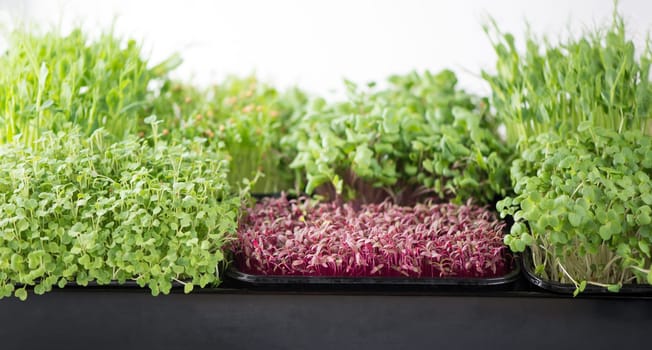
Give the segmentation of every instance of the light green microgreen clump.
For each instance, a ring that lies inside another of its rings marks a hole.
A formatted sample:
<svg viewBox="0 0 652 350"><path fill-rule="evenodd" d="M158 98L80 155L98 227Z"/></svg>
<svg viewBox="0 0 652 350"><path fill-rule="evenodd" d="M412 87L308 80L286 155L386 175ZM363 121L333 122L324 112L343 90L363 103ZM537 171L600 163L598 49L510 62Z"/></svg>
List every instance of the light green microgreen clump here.
<svg viewBox="0 0 652 350"><path fill-rule="evenodd" d="M588 283L616 290L625 283L652 283L651 267L652 225L652 138L639 131L616 132L608 129L588 127L572 137L564 139L555 134L542 134L530 142L520 159L514 161L511 171L516 196L506 198L497 204L502 216L511 215L515 222L505 240L513 251L522 252L527 246L531 249L536 271L543 276L554 281L574 283L580 292Z"/></svg>
<svg viewBox="0 0 652 350"><path fill-rule="evenodd" d="M308 113L284 141L297 146L298 154L290 166L306 173L306 192L334 191L337 195L374 202L389 197L400 203L409 203L424 197L446 200L465 201L472 198L479 203L487 203L505 193L508 178L505 161L508 152L496 134L495 125L489 114L487 102L456 88L457 78L451 71L443 71L437 74L415 72L402 76L394 76L389 79L390 86L384 90L362 89L347 81L348 97L346 101L330 104L320 99L314 100L308 109Z"/></svg>
<svg viewBox="0 0 652 350"><path fill-rule="evenodd" d="M297 122L307 98L303 92L297 89L282 91L259 81L254 75L244 78L230 77L219 84L203 89L173 81L167 81L154 105L154 112L163 119L161 126L168 138L191 138L199 136L206 138L211 146L228 153L232 160L228 180L235 185L241 183L242 179L257 180L252 185L252 191L256 193L269 193L293 190L297 172L287 167L295 152L294 147L287 147L281 144L281 137L289 131Z"/></svg>
<svg viewBox="0 0 652 350"><path fill-rule="evenodd" d="M0 146L0 297L14 295L22 299L27 296L25 286L33 286L35 294L41 294L69 282L85 285L92 281L102 284L134 280L141 286L149 286L153 295L169 292L174 282L182 283L187 293L194 287L220 283L219 266L226 261L222 248L236 230L242 196L233 194L228 182L228 162L223 155L211 151L202 140L188 140L173 146L160 139L152 144L132 136L116 143L107 142L107 134L100 129L87 139L78 131L46 132L29 147L19 142ZM148 120L154 125L157 120Z"/></svg>
<svg viewBox="0 0 652 350"><path fill-rule="evenodd" d="M98 128L103 128L118 139L137 131L145 114L145 109L149 95L148 86L153 79L160 78L181 62L176 55L155 67L149 68L145 59L141 57L141 46L133 40L123 41L110 32L105 33L95 40L89 40L81 29L75 29L66 35L53 31L43 34L20 30L11 33L7 51L0 56L0 143L12 142L16 139L28 144L33 143L45 131L57 132L64 129L66 124L71 123L78 125L83 135L89 135Z"/></svg>

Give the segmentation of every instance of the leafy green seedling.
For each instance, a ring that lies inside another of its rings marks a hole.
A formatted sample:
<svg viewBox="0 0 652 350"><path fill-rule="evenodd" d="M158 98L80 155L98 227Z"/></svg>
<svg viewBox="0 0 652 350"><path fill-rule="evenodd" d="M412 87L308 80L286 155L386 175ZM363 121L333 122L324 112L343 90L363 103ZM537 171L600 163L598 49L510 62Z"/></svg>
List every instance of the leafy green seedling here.
<svg viewBox="0 0 652 350"><path fill-rule="evenodd" d="M497 208L504 215L511 215L516 221L504 241L514 251L524 251L527 246L532 250L535 265L545 265L542 275L555 281L566 282L580 279L616 292L625 282L647 283L647 272L652 264L650 249L652 242L652 222L650 218L652 210L645 200L650 187L650 178L646 175L652 171L652 164L645 165L646 154L652 150L652 138L639 131L618 132L595 127L564 139L554 134L542 134L529 144L528 151L531 155L528 161L522 159L514 162L511 170L516 194L499 202ZM564 168L552 166L567 158L575 159L570 165ZM558 269L551 263L558 259L563 262L564 270ZM613 162L620 156L625 162ZM619 149L615 154L611 149Z"/></svg>
<svg viewBox="0 0 652 350"><path fill-rule="evenodd" d="M101 285L114 281L122 283L133 279L141 286L149 286L153 295L170 292L173 283L183 283L185 292L219 282L218 268L226 262L222 249L236 231L242 194L233 193L228 182L228 161L224 154L214 152L201 140L187 141L171 146L161 139L154 148L146 141L133 136L116 143L108 142L106 132L99 130L86 139L78 130L56 132L47 132L34 142L35 148L16 142L0 146L0 291L2 296L14 295L23 300L27 295L24 286L33 286L37 295L72 281L82 286L93 280ZM147 120L154 126L159 122L153 117Z"/></svg>
<svg viewBox="0 0 652 350"><path fill-rule="evenodd" d="M10 34L8 50L0 56L0 143L14 142L15 138L32 145L44 131L63 131L71 123L79 126L83 135L87 136L100 127L105 129L118 140L137 131L152 93L149 88L150 82L163 77L181 62L176 54L152 69L141 55L141 47L133 40L123 41L111 32L104 33L96 40L89 40L82 30L78 28L66 35L53 31L41 35L20 29Z"/></svg>
<svg viewBox="0 0 652 350"><path fill-rule="evenodd" d="M161 120L160 126L163 137L170 140L205 138L213 149L226 152L232 159L229 174L229 180L232 185L240 185L244 179L252 181L252 191L258 193L269 193L295 189L295 179L301 175L286 166L296 152L296 145L281 143L282 137L294 128L305 104L306 95L298 89L293 89L283 92L250 76L245 78L230 77L224 81L205 90L173 81L167 81L162 88L160 96L154 100L152 112Z"/></svg>
<svg viewBox="0 0 652 350"><path fill-rule="evenodd" d="M461 202L472 198L479 203L489 203L497 196L505 193L508 183L505 160L509 153L498 137L486 101L456 89L457 77L450 71L443 71L437 74L415 72L404 76L394 76L389 79L390 87L380 90L364 90L347 81L348 100L330 104L320 99L312 101L305 116L283 141L297 146L297 154L290 166L306 173L305 189L307 193L330 191L345 197L353 197L369 202L377 202L389 197L400 203L409 203L424 197Z"/></svg>

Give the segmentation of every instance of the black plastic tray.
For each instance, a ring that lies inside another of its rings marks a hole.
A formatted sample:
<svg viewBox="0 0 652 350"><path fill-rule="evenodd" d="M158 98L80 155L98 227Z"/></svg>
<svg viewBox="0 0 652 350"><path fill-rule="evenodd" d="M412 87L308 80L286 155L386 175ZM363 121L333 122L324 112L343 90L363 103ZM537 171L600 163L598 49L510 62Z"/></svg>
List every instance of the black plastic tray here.
<svg viewBox="0 0 652 350"><path fill-rule="evenodd" d="M80 285L75 282L69 282L66 284L66 288L70 287L75 288L84 288L88 287L93 288L101 288L105 287L118 288L130 288L139 289L141 288L148 289L148 286L146 285L142 287L134 280L128 280L123 283L119 283L118 281L112 281L107 284L100 284L95 281L89 281L87 285L85 286ZM179 288L183 288L183 284L176 281L171 281L172 289Z"/></svg>
<svg viewBox="0 0 652 350"><path fill-rule="evenodd" d="M564 283L547 280L535 274L534 268L534 264L532 260L531 252L528 248L521 256L522 269L527 280L534 285L548 291L564 294L573 294L576 288L572 283ZM634 284L626 284L622 286L619 292L611 292L606 289L608 288L588 284L584 290L578 295L603 295L605 296L612 295L616 296L625 294L646 295L652 296L652 285Z"/></svg>
<svg viewBox="0 0 652 350"><path fill-rule="evenodd" d="M83 286L73 281L67 282L64 287L67 288L105 288L128 289L148 289L148 286L146 285L142 287L134 280L128 280L123 283L119 283L117 280L113 280L106 284L99 284L97 281L93 280L88 282L86 286ZM183 288L183 284L176 281L171 281L172 289L178 289ZM15 284L15 288L21 288L25 285L21 284ZM26 287L29 288L33 288L33 284ZM56 284L52 288L59 288Z"/></svg>
<svg viewBox="0 0 652 350"><path fill-rule="evenodd" d="M514 283L518 280L520 273L520 265L518 257L514 257L514 269L504 276L489 278L415 278L393 277L362 277L308 276L264 275L245 274L232 265L225 274L232 279L252 285L261 286L270 286L321 285L348 286L416 286L479 287L502 286Z"/></svg>
<svg viewBox="0 0 652 350"><path fill-rule="evenodd" d="M513 270L503 276L491 278L415 278L393 277L365 277L305 276L269 275L257 275L245 273L241 271L232 265L226 270L226 275L234 280L256 286L321 286L328 285L336 287L341 286L411 286L472 287L506 286L519 280L521 265L518 256L513 256ZM252 198L261 199L268 197L280 197L282 193L253 193ZM288 195L288 198L296 198L296 195Z"/></svg>

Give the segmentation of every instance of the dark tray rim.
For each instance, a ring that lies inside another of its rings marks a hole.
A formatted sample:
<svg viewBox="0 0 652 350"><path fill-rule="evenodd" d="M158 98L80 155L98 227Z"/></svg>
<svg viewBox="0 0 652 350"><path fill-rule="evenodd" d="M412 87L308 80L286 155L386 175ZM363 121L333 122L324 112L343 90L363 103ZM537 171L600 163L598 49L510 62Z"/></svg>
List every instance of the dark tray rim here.
<svg viewBox="0 0 652 350"><path fill-rule="evenodd" d="M81 285L74 281L70 281L65 284L63 288L70 288L74 289L79 288L104 288L129 289L148 289L148 285L146 284L142 287L134 280L127 280L122 283L116 280L112 280L108 283L104 283L100 284L96 280L88 281L86 285ZM27 285L19 283L14 284L15 288L17 289L25 287L28 288L32 288L40 282L36 281L34 282L36 283ZM171 281L172 289L179 289L185 287L182 283L175 281ZM54 284L53 287L59 288L57 284Z"/></svg>
<svg viewBox="0 0 652 350"><path fill-rule="evenodd" d="M121 288L143 288L148 289L148 285L146 284L142 287L134 280L127 280L123 283L118 282L120 281L114 280L111 281L107 284L101 284L94 280L88 282L86 286L81 285L73 281L67 283L65 287L68 288L98 288L102 287ZM182 288L185 286L181 283L176 281L171 281L172 289Z"/></svg>
<svg viewBox="0 0 652 350"><path fill-rule="evenodd" d="M349 277L325 276L271 275L257 275L245 273L241 271L232 263L226 271L226 276L238 281L253 285L356 285L360 286L367 285L379 286L380 285L395 286L399 285L410 286L460 286L471 287L498 286L510 284L516 282L519 278L521 270L520 258L517 254L512 256L514 267L510 272L500 277L482 278L457 278L453 277L439 278L418 278L396 277Z"/></svg>
<svg viewBox="0 0 652 350"><path fill-rule="evenodd" d="M522 264L522 270L525 277L530 283L538 287L552 292L564 294L573 294L576 288L574 284L557 282L545 279L535 274L530 248L527 248L521 255L520 263ZM622 286L619 292L614 292L608 291L606 287L603 287L587 284L586 288L578 295L587 295L616 296L626 294L643 294L652 295L652 285L634 284L626 284Z"/></svg>

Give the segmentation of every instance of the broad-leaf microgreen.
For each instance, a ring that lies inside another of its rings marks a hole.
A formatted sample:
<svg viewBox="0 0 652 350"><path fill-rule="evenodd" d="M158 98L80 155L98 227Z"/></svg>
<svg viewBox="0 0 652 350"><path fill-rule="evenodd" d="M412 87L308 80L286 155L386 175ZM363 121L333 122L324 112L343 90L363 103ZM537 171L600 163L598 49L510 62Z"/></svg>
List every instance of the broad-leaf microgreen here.
<svg viewBox="0 0 652 350"><path fill-rule="evenodd" d="M652 184L649 177L652 172L652 138L639 131L618 132L601 128L590 128L565 139L555 134L542 134L530 143L522 158L514 161L511 171L516 195L500 201L497 206L502 215L512 215L515 222L505 240L513 251L523 251L526 246L530 248L535 266L541 275L555 281L573 283L581 290L582 282L616 289L624 283L647 283L647 275L652 263L650 247L652 243Z"/></svg>
<svg viewBox="0 0 652 350"><path fill-rule="evenodd" d="M390 87L378 91L362 89L347 81L348 100L337 103L327 103L319 98L311 102L306 115L283 141L296 146L298 153L290 166L306 173L305 191L309 193L325 189L348 198L356 198L368 202L379 202L388 197L399 203L412 203L421 198L426 197L462 202L472 198L479 203L487 203L504 194L509 181L505 161L508 152L497 135L485 101L458 89L456 76L450 71L443 71L437 74L414 72L404 76L394 76L389 79Z"/></svg>

